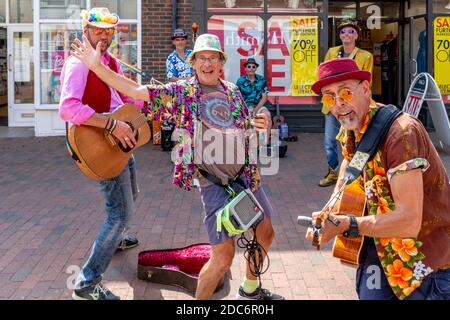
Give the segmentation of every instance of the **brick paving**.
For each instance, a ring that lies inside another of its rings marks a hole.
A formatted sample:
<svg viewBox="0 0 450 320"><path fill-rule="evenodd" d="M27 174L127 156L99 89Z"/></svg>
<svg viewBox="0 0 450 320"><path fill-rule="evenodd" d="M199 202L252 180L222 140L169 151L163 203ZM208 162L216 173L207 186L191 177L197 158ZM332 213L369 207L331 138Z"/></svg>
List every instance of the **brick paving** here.
<svg viewBox="0 0 450 320"><path fill-rule="evenodd" d="M81 265L88 256L90 248L104 218L102 197L95 183L84 177L75 167L66 151L63 137L41 138L0 138L0 299L70 299L71 292L67 285L73 278L73 267ZM316 251L304 239L304 228L298 226L296 220L297 214L308 214L323 206L332 188L321 188L316 185L325 172L325 158L322 148L322 134L299 133L299 142L289 142L287 157L280 159L280 170L277 176L263 176L263 185L275 209L273 220L276 237L269 253L271 265L269 271L261 277L265 287L282 294L288 299L357 299L354 289L355 269L342 264L330 255L331 244L325 245L321 251ZM183 290L169 286L150 283L137 279L137 254L143 250L182 247L190 244L208 241L202 223L202 208L198 191L182 191L171 184L172 165L169 153L162 152L159 146L148 144L136 152L139 182L141 193L136 204L136 212L131 223L131 232L137 235L141 243L138 247L115 255L105 275L105 284L123 299L194 299ZM214 299L233 299L244 274L244 260L239 248L231 269L231 276L222 290L215 294ZM450 152L439 151L448 171L450 167Z"/></svg>

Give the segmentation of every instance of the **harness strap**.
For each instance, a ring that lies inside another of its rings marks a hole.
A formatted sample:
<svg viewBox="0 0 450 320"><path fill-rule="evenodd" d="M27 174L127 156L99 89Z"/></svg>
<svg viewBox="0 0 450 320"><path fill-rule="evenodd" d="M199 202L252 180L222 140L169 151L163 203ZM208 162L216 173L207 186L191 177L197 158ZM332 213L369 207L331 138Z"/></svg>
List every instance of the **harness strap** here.
<svg viewBox="0 0 450 320"><path fill-rule="evenodd" d="M234 178L229 178L227 184L223 185L222 180L213 175L210 174L206 171L200 168L198 168L199 173L204 177L211 182L224 188L233 198L237 195L231 187L231 185L235 182L242 186L245 190L247 187L241 177L240 177L244 171L244 166L242 166L242 167Z"/></svg>
<svg viewBox="0 0 450 320"><path fill-rule="evenodd" d="M384 142L386 135L395 119L402 114L402 111L392 105L386 105L386 106L379 108L357 148L355 154L346 169L343 177L346 185L348 185L359 177L367 163L375 154L379 149L382 143Z"/></svg>

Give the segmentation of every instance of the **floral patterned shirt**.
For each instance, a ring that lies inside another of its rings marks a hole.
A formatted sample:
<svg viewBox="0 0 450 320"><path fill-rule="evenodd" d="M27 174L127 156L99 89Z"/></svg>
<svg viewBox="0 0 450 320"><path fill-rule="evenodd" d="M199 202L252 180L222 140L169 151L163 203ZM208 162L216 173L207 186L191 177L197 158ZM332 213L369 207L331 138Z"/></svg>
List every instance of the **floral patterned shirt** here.
<svg viewBox="0 0 450 320"><path fill-rule="evenodd" d="M170 54L166 60L166 76L169 81L173 77L180 78L184 78L192 76L193 72L192 66L186 60L193 50L185 49L185 60L183 60L175 50Z"/></svg>
<svg viewBox="0 0 450 320"><path fill-rule="evenodd" d="M201 122L201 113L199 101L201 93L197 76L187 79L162 85L148 85L149 101L150 110L147 110L151 119L165 122L172 123L178 136L178 143L176 147L177 156L174 170L173 183L183 189L191 190L193 186L193 175L196 170L193 147L194 130ZM250 119L248 110L237 87L233 83L220 80L227 97L233 119L234 124L236 128L244 130L245 136L245 154L244 175L251 190L254 191L260 187L260 175L257 166L257 161L254 151L250 152Z"/></svg>
<svg viewBox="0 0 450 320"><path fill-rule="evenodd" d="M364 179L360 179L361 186L365 190L369 215L388 214L395 214L395 204L390 187L390 182L394 176L410 170L421 168L423 180L423 190L424 194L423 205L422 226L417 238L374 238L379 258L391 288L398 298L403 299L412 293L422 282L425 276L435 271L450 267L450 191L449 180L444 166L425 129L418 120L404 113L394 121L383 144L372 160L368 162L364 170ZM337 137L343 147L343 153L347 160L351 159L353 153L348 131L342 130ZM378 107L374 102L366 118L366 123L360 133L355 136L356 144L360 141Z"/></svg>
<svg viewBox="0 0 450 320"><path fill-rule="evenodd" d="M245 101L248 106L256 106L262 98L262 93L268 93L267 83L263 76L256 74L253 82L249 80L247 75L241 76L236 83L240 90Z"/></svg>

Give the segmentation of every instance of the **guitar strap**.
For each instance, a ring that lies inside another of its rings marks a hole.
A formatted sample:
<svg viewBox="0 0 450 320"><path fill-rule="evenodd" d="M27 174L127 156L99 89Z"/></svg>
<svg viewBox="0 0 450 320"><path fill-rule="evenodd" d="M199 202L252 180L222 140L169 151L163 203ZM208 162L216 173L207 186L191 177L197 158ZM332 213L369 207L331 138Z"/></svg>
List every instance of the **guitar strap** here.
<svg viewBox="0 0 450 320"><path fill-rule="evenodd" d="M66 146L68 150L69 153L74 161L81 163L81 161L77 154L75 152L70 145L68 137L68 132L69 128L68 122L65 122L66 130Z"/></svg>
<svg viewBox="0 0 450 320"><path fill-rule="evenodd" d="M402 114L402 111L393 105L386 105L386 106L379 108L358 146L356 150L355 154L346 169L343 176L346 185L348 185L359 177L368 161L373 158L373 157L381 145L384 141L388 131L395 119Z"/></svg>

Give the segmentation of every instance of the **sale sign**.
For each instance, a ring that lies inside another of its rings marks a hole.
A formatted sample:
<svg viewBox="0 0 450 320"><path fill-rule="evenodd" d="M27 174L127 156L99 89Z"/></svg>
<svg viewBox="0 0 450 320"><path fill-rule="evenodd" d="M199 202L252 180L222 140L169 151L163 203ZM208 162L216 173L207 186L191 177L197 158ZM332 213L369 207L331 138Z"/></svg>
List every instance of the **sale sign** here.
<svg viewBox="0 0 450 320"><path fill-rule="evenodd" d="M318 62L318 17L304 17L274 16L267 21L267 57L266 78L270 94L278 96L305 95L312 95L310 87L316 77ZM224 72L225 79L235 83L241 75L245 73L243 64L249 57L253 57L259 65L257 73L264 76L264 20L257 16L230 16L213 15L208 22L208 33L217 35L221 42L222 47L228 58ZM296 21L297 38L293 40L291 29L293 29L292 20ZM293 84L293 75L296 79L296 88ZM298 40L297 45L294 44L294 40ZM301 55L308 56L302 59ZM298 64L293 66L294 61Z"/></svg>
<svg viewBox="0 0 450 320"><path fill-rule="evenodd" d="M291 37L292 83L292 96L308 96L315 95L311 89L312 84L317 80L317 74L319 61L318 36L319 31L318 26L318 18L309 16L291 17Z"/></svg>
<svg viewBox="0 0 450 320"><path fill-rule="evenodd" d="M450 66L450 17L437 17L434 21L433 29L434 29L434 78L437 83L442 94L450 94L450 72L449 74Z"/></svg>

